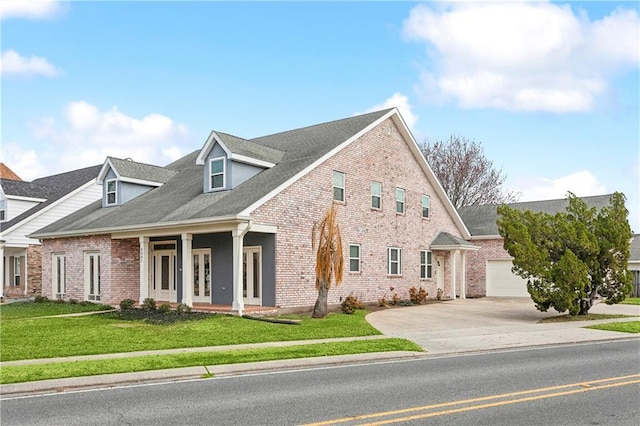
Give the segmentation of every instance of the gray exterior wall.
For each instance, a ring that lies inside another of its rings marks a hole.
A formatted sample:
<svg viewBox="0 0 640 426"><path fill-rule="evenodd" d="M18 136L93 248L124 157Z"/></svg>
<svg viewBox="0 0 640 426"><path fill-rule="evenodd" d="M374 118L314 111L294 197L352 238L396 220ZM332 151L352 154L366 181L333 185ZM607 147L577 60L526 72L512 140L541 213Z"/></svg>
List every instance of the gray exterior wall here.
<svg viewBox="0 0 640 426"><path fill-rule="evenodd" d="M237 162L231 160L231 165L229 177L231 181L232 188L234 188L257 174L264 169L259 167Z"/></svg>
<svg viewBox="0 0 640 426"><path fill-rule="evenodd" d="M118 182L118 192L119 204L123 204L145 193L154 188L153 186L140 185L127 182Z"/></svg>
<svg viewBox="0 0 640 426"><path fill-rule="evenodd" d="M209 188L210 184L210 160L214 158L225 157L225 185L224 190L231 190L257 174L263 170L263 168L230 160L227 158L226 153L219 144L215 143L207 156L204 167L203 186L203 192L210 192Z"/></svg>

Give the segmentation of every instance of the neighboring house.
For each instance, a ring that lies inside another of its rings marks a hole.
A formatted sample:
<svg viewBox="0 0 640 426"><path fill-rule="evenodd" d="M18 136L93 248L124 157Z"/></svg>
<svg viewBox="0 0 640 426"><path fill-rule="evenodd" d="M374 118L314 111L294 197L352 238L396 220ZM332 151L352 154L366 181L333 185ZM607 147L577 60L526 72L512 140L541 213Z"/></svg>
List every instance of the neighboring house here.
<svg viewBox="0 0 640 426"><path fill-rule="evenodd" d="M0 163L0 179L7 179L17 181L21 181L22 179L16 174L7 166L3 163Z"/></svg>
<svg viewBox="0 0 640 426"><path fill-rule="evenodd" d="M161 302L222 306L240 313L250 307L292 308L313 306L318 294L315 288L315 251L311 244L312 227L333 203L339 207L338 217L345 254L344 282L329 292L329 304L337 304L351 293L367 303L395 294L407 299L410 287L424 287L432 297L440 287L448 297L465 297L466 252L478 249L466 240L471 236L422 155L419 148L396 108L247 140L214 130L200 149L162 168L108 157L97 179L103 189L103 199L31 235L43 241L43 295L65 299L95 300L114 305L127 297L142 302L147 296Z"/></svg>
<svg viewBox="0 0 640 426"><path fill-rule="evenodd" d="M640 297L640 234L634 234L631 243L630 248L630 252L629 269L633 275L633 287L632 296L636 297Z"/></svg>
<svg viewBox="0 0 640 426"><path fill-rule="evenodd" d="M466 276L468 296L477 297L487 296L510 297L530 297L527 289L525 280L511 272L513 259L503 247L504 239L499 235L497 223L498 216L496 203L491 205L476 205L463 207L458 210L460 215L471 235L471 242L480 247L479 251L471 253L467 259L468 265ZM507 204L512 208L552 214L566 211L568 204L568 199L549 200L513 203ZM611 194L598 196L582 197L588 207L600 209L609 205Z"/></svg>
<svg viewBox="0 0 640 426"><path fill-rule="evenodd" d="M16 177L2 171L3 177L0 181L0 259L0 296L17 297L40 293L42 285L40 243L38 239L30 238L29 234L64 217L73 212L101 198L101 187L94 182L101 166L95 166L56 175L40 178L30 182L9 179L4 176Z"/></svg>

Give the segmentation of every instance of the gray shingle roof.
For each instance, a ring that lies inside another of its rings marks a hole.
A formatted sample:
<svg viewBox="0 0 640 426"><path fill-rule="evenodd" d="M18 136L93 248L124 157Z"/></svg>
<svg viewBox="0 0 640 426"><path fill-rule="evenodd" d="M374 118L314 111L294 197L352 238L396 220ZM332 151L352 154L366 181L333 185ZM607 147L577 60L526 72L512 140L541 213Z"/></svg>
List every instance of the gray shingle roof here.
<svg viewBox="0 0 640 426"><path fill-rule="evenodd" d="M12 181L2 180L1 185L6 195L27 196L35 198L44 198L46 201L40 203L9 221L0 224L0 231L4 231L46 207L90 181L95 180L102 166L97 165L37 179L31 182Z"/></svg>
<svg viewBox="0 0 640 426"><path fill-rule="evenodd" d="M256 145L250 151L267 155L275 155L278 151L283 154L276 165L259 173L231 190L203 194L204 167L195 163L200 151L195 151L165 167L176 174L161 187L155 188L120 206L102 208L100 203L95 203L36 232L36 236L50 236L87 231L94 233L107 232L113 229L187 221L237 215L339 145L388 113L389 109L248 140L244 140L224 134L225 143L230 142L240 152L248 143Z"/></svg>
<svg viewBox="0 0 640 426"><path fill-rule="evenodd" d="M121 177L143 180L160 183L166 183L175 175L175 171L162 167L133 161L129 159L121 159L113 157L108 157L108 159Z"/></svg>
<svg viewBox="0 0 640 426"><path fill-rule="evenodd" d="M432 242L430 246L433 249L437 249L440 247L445 248L456 247L470 247L475 245L463 239L446 232L440 232Z"/></svg>
<svg viewBox="0 0 640 426"><path fill-rule="evenodd" d="M232 153L243 155L248 157L273 163L278 163L284 155L283 151L259 144L253 142L239 137L220 132L216 132L216 134L226 146L230 149Z"/></svg>
<svg viewBox="0 0 640 426"><path fill-rule="evenodd" d="M476 205L461 207L458 211L462 219L472 236L499 236L497 221L498 218L497 209L498 204L490 204L488 205ZM560 199L512 203L508 204L511 208L522 210L530 210L536 212L542 212L550 214L554 214L565 211L568 204L567 198ZM595 196L581 197L585 202L589 208L594 207L599 210L603 207L608 205L612 194Z"/></svg>

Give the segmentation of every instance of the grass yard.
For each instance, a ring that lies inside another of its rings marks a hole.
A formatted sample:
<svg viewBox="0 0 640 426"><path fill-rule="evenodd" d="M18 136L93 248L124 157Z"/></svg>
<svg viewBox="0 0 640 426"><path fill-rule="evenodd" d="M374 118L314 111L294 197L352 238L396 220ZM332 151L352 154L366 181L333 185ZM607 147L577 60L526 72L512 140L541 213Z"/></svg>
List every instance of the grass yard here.
<svg viewBox="0 0 640 426"><path fill-rule="evenodd" d="M288 359L327 356L334 355L397 351L423 351L420 347L414 343L403 339L391 338L371 340L346 342L334 342L286 347L280 347L226 351L207 352L136 357L114 359L28 365L9 366L3 367L0 383L4 384L51 379L143 371L184 367L205 366ZM203 375L208 371L203 368Z"/></svg>
<svg viewBox="0 0 640 426"><path fill-rule="evenodd" d="M640 321L632 321L630 322L617 322L604 324L594 325L585 328L589 328L610 331L624 332L629 333L640 333Z"/></svg>
<svg viewBox="0 0 640 426"><path fill-rule="evenodd" d="M622 301L621 304L640 305L640 297L629 297Z"/></svg>
<svg viewBox="0 0 640 426"><path fill-rule="evenodd" d="M37 303L26 301L24 302L16 302L0 305L0 320L4 325L4 321L10 320L31 318L67 314L109 310L113 309L111 306L91 303L92 302L68 303L63 303L50 301L43 303Z"/></svg>
<svg viewBox="0 0 640 426"><path fill-rule="evenodd" d="M569 322L574 321L580 321L601 320L606 319L625 318L630 317L633 315L615 314L599 314L577 315L573 316L568 314L546 318L540 320L539 323Z"/></svg>
<svg viewBox="0 0 640 426"><path fill-rule="evenodd" d="M0 307L0 361L59 357L153 350L242 344L252 343L376 335L382 334L365 320L366 312L361 310L352 315L337 313L330 314L324 319L313 319L307 316L299 317L300 325L287 325L270 323L225 315L210 315L205 318L162 325L150 324L140 320L134 321L111 318L109 313L74 317L32 318L41 314L31 315L25 307L9 304ZM39 304L32 303L33 309L40 310Z"/></svg>

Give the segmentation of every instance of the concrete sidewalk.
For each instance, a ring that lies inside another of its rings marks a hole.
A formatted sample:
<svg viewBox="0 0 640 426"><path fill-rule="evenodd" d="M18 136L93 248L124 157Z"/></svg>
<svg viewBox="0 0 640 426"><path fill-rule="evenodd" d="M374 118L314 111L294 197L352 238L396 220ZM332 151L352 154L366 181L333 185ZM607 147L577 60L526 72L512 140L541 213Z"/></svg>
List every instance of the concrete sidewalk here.
<svg viewBox="0 0 640 426"><path fill-rule="evenodd" d="M57 359L4 362L0 366L18 365L125 357L269 347L276 347L337 341L344 341L398 337L409 339L421 345L427 352L394 352L348 355L211 366L206 366L50 380L4 385L0 385L0 397L6 398L37 393L53 393L71 390L110 387L155 382L193 380L205 377L246 374L298 368L317 368L332 365L416 358L573 343L601 342L629 339L637 340L640 349L640 336L608 331L585 329L586 326L602 323L624 321L637 321L638 317L591 321L584 321L553 323L538 323L539 319L560 315L555 312L542 313L537 311L530 299L482 299L455 300L418 306L376 311L367 316L368 321L385 335L354 338L267 343L221 347L193 348L77 357ZM600 304L591 309L591 313L635 315L640 317L640 306Z"/></svg>

